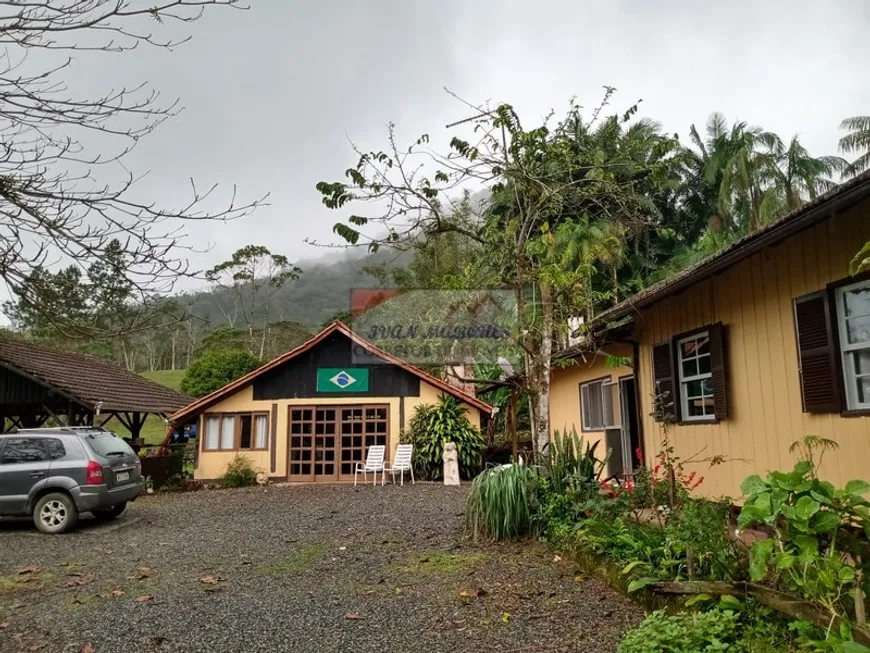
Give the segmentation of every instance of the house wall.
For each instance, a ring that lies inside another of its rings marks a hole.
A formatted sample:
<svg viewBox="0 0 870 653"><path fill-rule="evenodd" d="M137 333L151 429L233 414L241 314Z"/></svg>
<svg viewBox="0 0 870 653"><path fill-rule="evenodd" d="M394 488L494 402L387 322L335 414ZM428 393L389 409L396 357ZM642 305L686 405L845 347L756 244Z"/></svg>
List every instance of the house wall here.
<svg viewBox="0 0 870 653"><path fill-rule="evenodd" d="M607 356L632 358L633 352L631 345L608 345L603 348L604 352L587 353L584 358L575 359L570 367L554 368L551 374L550 417L550 424L552 431L558 431L563 434L573 429L589 443L602 440L605 435L604 431L582 431L580 396L580 384L603 378L615 381L622 377L633 374L632 368L627 366L607 367ZM599 450L603 452L603 444Z"/></svg>
<svg viewBox="0 0 870 653"><path fill-rule="evenodd" d="M286 478L288 462L288 406L389 404L389 429L388 456L391 461L399 441L401 429L400 397L328 397L268 400L255 400L252 384L209 408L207 414L243 412L267 412L270 416L269 428L271 433L271 420L273 404L277 406L277 432L275 453L276 467L271 471L271 451L203 451L204 431L200 415L199 459L194 475L196 479L212 480L222 476L228 464L238 452L249 457L256 469L274 477ZM441 393L439 389L421 380L419 396L404 397L404 422L406 427L418 404L436 404ZM480 411L475 407L466 404L469 420L476 426L480 427Z"/></svg>
<svg viewBox="0 0 870 653"><path fill-rule="evenodd" d="M706 477L698 491L708 496L740 497L739 485L747 475L773 470L790 470L796 459L789 451L790 444L808 434L834 439L840 448L826 455L819 475L839 485L852 478L870 477L870 421L865 417L843 417L837 414L803 414L792 303L793 298L823 289L828 283L848 277L848 262L870 235L870 202L864 202L837 217L800 233L737 264L715 278L694 285L681 294L664 299L636 316L636 337L640 344L639 381L638 387L647 461L651 463L666 435L682 459L723 455L730 461L711 469L706 462L692 466ZM677 334L721 321L726 330L726 362L729 378L729 418L715 424L681 425L656 423L650 415L653 391L651 346L668 340Z"/></svg>

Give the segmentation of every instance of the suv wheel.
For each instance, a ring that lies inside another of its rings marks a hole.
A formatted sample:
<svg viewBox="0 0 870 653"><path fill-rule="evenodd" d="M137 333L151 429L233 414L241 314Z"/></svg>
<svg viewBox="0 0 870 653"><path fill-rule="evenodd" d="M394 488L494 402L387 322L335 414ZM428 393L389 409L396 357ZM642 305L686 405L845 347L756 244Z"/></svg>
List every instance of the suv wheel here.
<svg viewBox="0 0 870 653"><path fill-rule="evenodd" d="M91 512L97 519L104 520L110 520L119 517L124 511L128 503L124 502L120 503L105 509L98 509Z"/></svg>
<svg viewBox="0 0 870 653"><path fill-rule="evenodd" d="M36 504L33 517L36 526L42 533L57 534L65 532L74 527L78 520L78 511L73 501L69 495L62 493L49 493L41 498Z"/></svg>

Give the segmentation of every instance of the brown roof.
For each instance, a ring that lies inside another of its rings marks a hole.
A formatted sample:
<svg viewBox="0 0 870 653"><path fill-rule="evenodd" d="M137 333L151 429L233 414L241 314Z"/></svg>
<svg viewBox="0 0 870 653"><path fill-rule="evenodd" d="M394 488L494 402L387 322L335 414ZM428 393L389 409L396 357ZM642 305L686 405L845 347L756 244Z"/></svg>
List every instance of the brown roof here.
<svg viewBox="0 0 870 653"><path fill-rule="evenodd" d="M342 322L336 321L331 324L305 343L265 364L259 368L190 404L172 415L170 419L175 422L188 418L247 385L260 375L286 362L312 348L334 332L339 332L370 352L392 364L402 368L432 385L489 414L492 412L492 406L389 354L356 334Z"/></svg>
<svg viewBox="0 0 870 653"><path fill-rule="evenodd" d="M843 210L870 196L870 169L822 195L793 212L732 243L718 252L630 297L603 312L590 322L589 330L598 330L607 327L608 323L655 303L668 296L679 292L698 282L713 276L767 247L774 245L795 234L836 215L838 211ZM855 254L863 243L855 243ZM851 256L851 252L844 252L844 256Z"/></svg>
<svg viewBox="0 0 870 653"><path fill-rule="evenodd" d="M190 402L191 398L94 357L81 354L65 352L28 342L2 339L0 343L0 366L27 377L49 387L82 405L92 408L101 401L101 412L128 412L171 413Z"/></svg>

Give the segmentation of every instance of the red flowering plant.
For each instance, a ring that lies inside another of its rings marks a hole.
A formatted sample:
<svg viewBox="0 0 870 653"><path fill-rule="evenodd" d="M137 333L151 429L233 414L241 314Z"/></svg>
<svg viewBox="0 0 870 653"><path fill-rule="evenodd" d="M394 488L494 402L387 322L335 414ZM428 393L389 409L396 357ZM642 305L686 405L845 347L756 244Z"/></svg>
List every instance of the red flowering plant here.
<svg viewBox="0 0 870 653"><path fill-rule="evenodd" d="M659 520L665 518L703 484L705 477L696 471L686 469L687 465L705 462L715 465L725 461L720 457L700 459L696 456L685 460L678 456L673 446L665 437L661 449L655 458L655 463L651 468L646 466L642 450L638 447L634 453L640 466L635 474L636 489L632 508L638 511L646 509L654 509Z"/></svg>

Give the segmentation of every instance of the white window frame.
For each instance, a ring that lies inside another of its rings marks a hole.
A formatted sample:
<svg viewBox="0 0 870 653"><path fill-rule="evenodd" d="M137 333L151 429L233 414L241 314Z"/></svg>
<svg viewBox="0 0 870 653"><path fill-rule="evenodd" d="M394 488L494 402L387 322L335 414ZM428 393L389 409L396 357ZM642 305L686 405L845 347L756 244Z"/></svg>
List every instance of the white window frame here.
<svg viewBox="0 0 870 653"><path fill-rule="evenodd" d="M710 379L712 383L712 353L705 354L710 360L711 372L685 376L683 370L683 362L693 359L700 360L697 351L693 356L683 357L683 343L707 338L709 344L709 332L703 331L679 339L676 343L677 353L677 366L678 388L681 410L681 421L688 422L706 422L715 421L715 407L714 414L706 415L689 415L688 394L686 390L686 385L691 382ZM715 393L711 393L710 398L715 401Z"/></svg>
<svg viewBox="0 0 870 653"><path fill-rule="evenodd" d="M603 382L602 387L602 410L604 429L617 429L621 428L621 421L620 380L608 380ZM607 410L609 396L610 410Z"/></svg>
<svg viewBox="0 0 870 653"><path fill-rule="evenodd" d="M870 281L862 281L841 287L836 290L837 319L840 344L840 356L842 357L843 379L846 392L847 410L854 410L870 409L870 401L860 402L858 398L857 384L856 382L859 377L866 378L870 377L870 373L865 373L858 375L855 371L853 353L862 350L870 350L870 342L852 344L848 342L848 331L844 297L847 292L861 288L870 288ZM847 319L853 319L870 316L870 314L851 316Z"/></svg>
<svg viewBox="0 0 870 653"><path fill-rule="evenodd" d="M580 391L581 425L581 431L586 432L599 432L605 430L604 401L603 402L604 384L610 382L611 377L606 377L579 384ZM591 402L590 395L591 386L600 386L599 394L600 402L599 407L601 418L601 424L591 424L590 405Z"/></svg>

